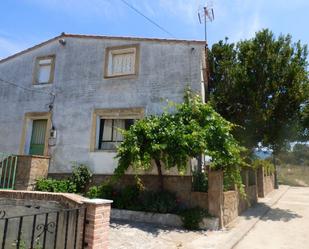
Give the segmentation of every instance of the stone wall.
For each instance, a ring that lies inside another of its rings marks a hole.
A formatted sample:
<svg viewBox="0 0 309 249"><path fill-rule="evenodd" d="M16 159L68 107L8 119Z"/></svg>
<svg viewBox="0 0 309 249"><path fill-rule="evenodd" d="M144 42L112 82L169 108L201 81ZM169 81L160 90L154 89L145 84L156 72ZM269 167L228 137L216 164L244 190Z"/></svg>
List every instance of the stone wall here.
<svg viewBox="0 0 309 249"><path fill-rule="evenodd" d="M227 191L225 192L224 192L223 211L223 221L224 225L225 225L229 223L237 217L239 213L238 206L239 208L239 197L237 191Z"/></svg>
<svg viewBox="0 0 309 249"><path fill-rule="evenodd" d="M274 190L275 178L273 173L271 174L267 174L264 170L263 168L259 168L257 172L258 193L258 197L259 197L263 198L264 197L269 193Z"/></svg>
<svg viewBox="0 0 309 249"><path fill-rule="evenodd" d="M36 179L41 178L47 177L48 173L49 163L49 157L37 156L33 156L19 155L18 157L16 173L15 189L18 190L33 190L34 188L35 183Z"/></svg>
<svg viewBox="0 0 309 249"><path fill-rule="evenodd" d="M190 207L199 207L203 208L208 209L208 193L204 192L192 192L192 176L164 176L164 183L165 189L176 194L177 198L182 202ZM159 180L157 175L139 175L146 190L159 190ZM124 175L118 182L115 187L120 189L126 186L132 185L136 182L135 175ZM94 175L92 180L91 185L99 185L112 176L108 175ZM52 178L59 179L63 179L67 178L70 174L61 174L49 173L48 176Z"/></svg>

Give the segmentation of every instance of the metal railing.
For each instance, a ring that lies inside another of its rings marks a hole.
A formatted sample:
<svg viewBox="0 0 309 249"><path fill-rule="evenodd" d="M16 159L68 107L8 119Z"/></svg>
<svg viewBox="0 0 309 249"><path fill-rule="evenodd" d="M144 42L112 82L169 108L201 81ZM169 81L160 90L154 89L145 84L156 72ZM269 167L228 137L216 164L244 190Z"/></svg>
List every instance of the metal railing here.
<svg viewBox="0 0 309 249"><path fill-rule="evenodd" d="M0 211L0 248L3 249L15 248L20 249L69 249L84 248L85 226L86 208L77 208L75 209L70 209L58 210L46 212L7 217L7 213L4 209Z"/></svg>
<svg viewBox="0 0 309 249"><path fill-rule="evenodd" d="M16 155L0 152L0 189L14 189L16 175L16 171L18 158Z"/></svg>

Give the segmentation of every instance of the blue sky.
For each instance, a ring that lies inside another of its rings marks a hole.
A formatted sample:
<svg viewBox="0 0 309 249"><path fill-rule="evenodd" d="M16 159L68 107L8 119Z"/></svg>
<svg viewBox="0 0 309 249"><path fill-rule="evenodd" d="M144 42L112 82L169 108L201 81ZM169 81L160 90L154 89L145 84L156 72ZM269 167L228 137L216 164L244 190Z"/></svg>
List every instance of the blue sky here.
<svg viewBox="0 0 309 249"><path fill-rule="evenodd" d="M170 38L169 36L130 9L119 0L0 0L0 59L58 35L62 32L68 33L149 37ZM226 37L233 41L252 37L256 31L266 27L274 31L276 35L290 33L295 41L300 39L304 43L309 44L309 34L308 30L309 18L309 0L288 1L284 0L211 0L215 13L215 21L209 24L208 35L210 44ZM201 0L126 0L170 32L178 39L204 39L203 26L198 22L197 13L199 8L206 3Z"/></svg>

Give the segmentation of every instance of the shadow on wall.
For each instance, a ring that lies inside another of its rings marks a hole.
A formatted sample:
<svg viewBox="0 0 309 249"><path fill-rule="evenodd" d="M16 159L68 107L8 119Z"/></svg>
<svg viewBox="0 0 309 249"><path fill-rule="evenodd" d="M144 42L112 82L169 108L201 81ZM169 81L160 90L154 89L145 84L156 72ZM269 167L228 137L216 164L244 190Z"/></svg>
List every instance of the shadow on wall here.
<svg viewBox="0 0 309 249"><path fill-rule="evenodd" d="M261 220L266 221L268 220L273 221L279 221L288 222L293 219L300 218L302 218L302 216L288 209L273 208L269 208L271 209L265 213L261 218ZM254 209L250 209L246 211L241 215L247 219L257 218L261 216L259 212ZM256 204L258 209L263 209L268 210L269 206L263 203Z"/></svg>

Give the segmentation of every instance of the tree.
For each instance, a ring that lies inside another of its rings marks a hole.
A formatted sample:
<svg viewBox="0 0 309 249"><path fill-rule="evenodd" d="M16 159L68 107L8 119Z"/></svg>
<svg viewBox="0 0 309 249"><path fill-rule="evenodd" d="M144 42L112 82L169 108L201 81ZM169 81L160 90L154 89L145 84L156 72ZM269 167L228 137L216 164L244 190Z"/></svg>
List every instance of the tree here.
<svg viewBox="0 0 309 249"><path fill-rule="evenodd" d="M210 84L210 102L223 117L239 126L233 134L247 147L253 149L261 142L263 146L270 147L276 153L290 141L299 139L300 135L304 135L304 127L300 124L309 124L309 116L303 115L303 110L309 110L306 106L308 95L307 46L302 46L300 42L293 43L290 35L281 35L276 39L271 31L266 29L256 33L255 37L249 40L240 41L236 44L221 41L213 45L210 52L210 69L211 73Z"/></svg>
<svg viewBox="0 0 309 249"><path fill-rule="evenodd" d="M157 116L150 116L135 122L128 131L124 131L124 140L117 149L118 166L115 170L115 177L121 177L131 165L134 169L142 169L147 170L151 168L154 162L158 172L161 190L164 189L162 170L176 167L180 173L185 172L188 166L188 159L205 153L211 157L211 167L215 169L228 169L229 175L232 180L241 187L240 167L243 162L240 154L242 150L238 143L231 134L234 125L223 118L217 113L213 109L209 104L202 103L200 97L188 91L185 96L185 101L181 104L175 104L175 111L172 113L165 112L161 115Z"/></svg>

